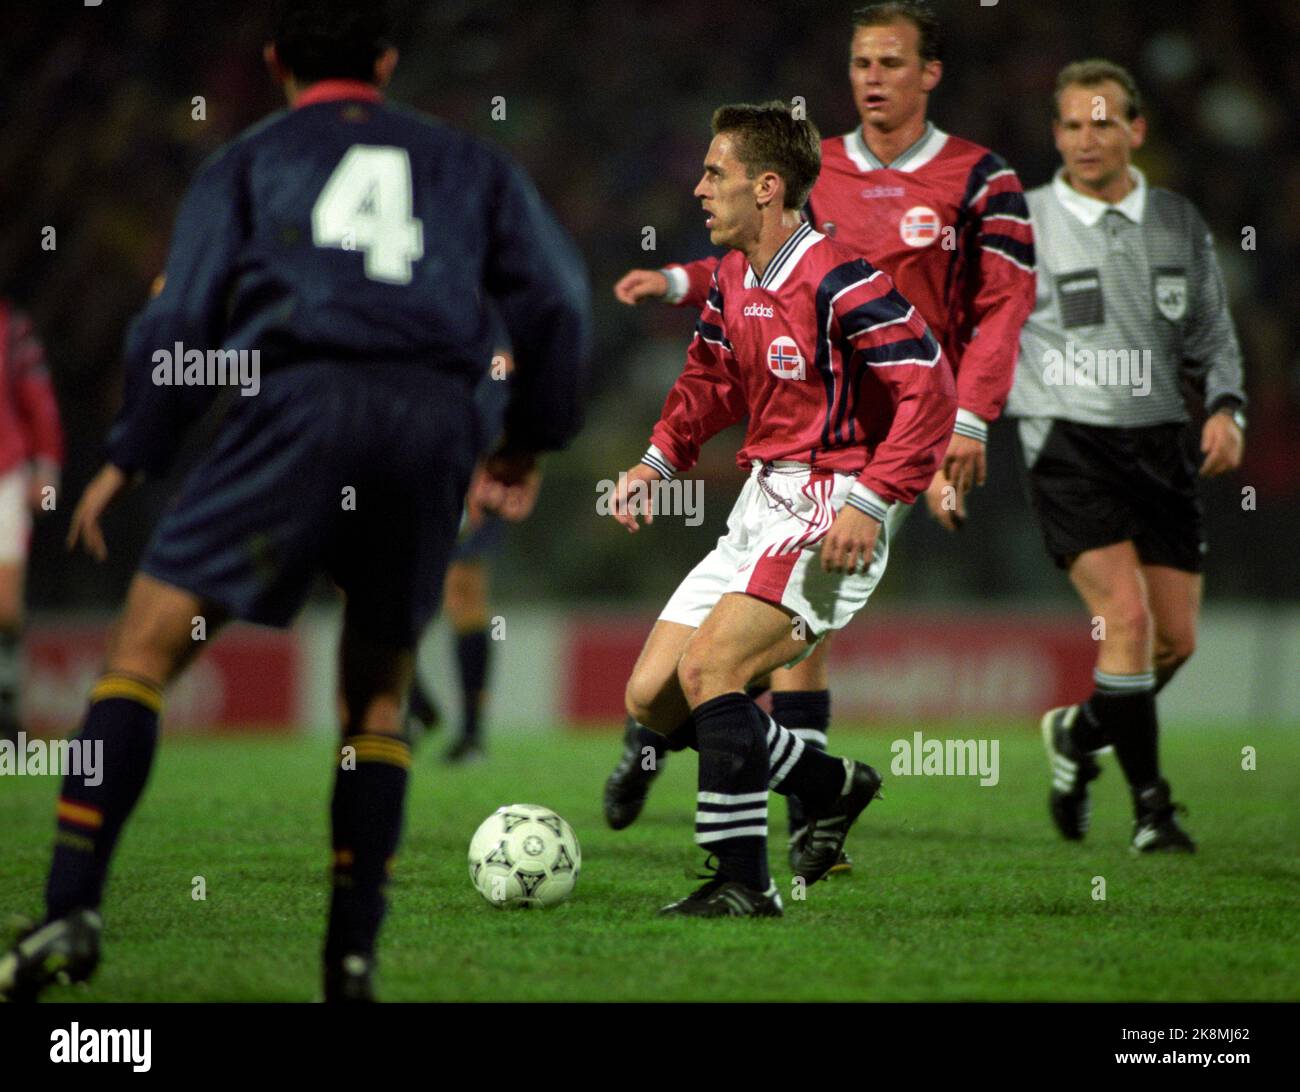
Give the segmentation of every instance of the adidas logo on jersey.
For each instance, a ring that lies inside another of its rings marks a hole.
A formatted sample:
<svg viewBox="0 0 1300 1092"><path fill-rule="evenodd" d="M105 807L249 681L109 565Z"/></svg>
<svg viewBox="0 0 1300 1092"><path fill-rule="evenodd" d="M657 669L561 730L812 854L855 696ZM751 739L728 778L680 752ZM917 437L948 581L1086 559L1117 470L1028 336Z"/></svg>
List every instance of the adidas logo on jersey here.
<svg viewBox="0 0 1300 1092"><path fill-rule="evenodd" d="M747 317L770 318L774 317L774 310L772 307L755 303L746 306L743 311L743 315Z"/></svg>

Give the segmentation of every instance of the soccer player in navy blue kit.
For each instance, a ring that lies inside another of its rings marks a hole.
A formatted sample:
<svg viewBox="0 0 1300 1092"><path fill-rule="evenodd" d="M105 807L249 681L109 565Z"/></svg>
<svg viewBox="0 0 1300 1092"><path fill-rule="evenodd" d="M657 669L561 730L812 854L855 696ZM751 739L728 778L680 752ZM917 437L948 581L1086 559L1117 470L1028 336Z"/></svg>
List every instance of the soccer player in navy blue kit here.
<svg viewBox="0 0 1300 1092"><path fill-rule="evenodd" d="M45 920L0 960L0 994L29 999L55 977L85 980L98 964L101 898L114 845L145 785L155 748L163 692L203 646L191 636L201 616L209 638L228 617L281 626L292 620L320 570L329 574L345 595L340 690L342 741L332 803L333 884L323 957L326 1000L371 1000L376 941L385 909L384 882L399 841L410 754L402 729L416 638L436 609L469 483L485 439L472 396L492 350L485 296L494 300L510 336L518 367L503 440L484 465L489 490L501 509L534 473L537 453L565 446L579 425L578 397L590 328L587 280L580 257L526 178L500 151L381 98L396 61L381 4L333 0L290 0L281 5L267 59L291 106L245 133L205 163L180 207L162 286L126 338L126 401L108 439L108 463L87 488L73 516L69 540L104 556L100 517L132 477L167 471L188 425L213 399L212 350L257 351L236 395L218 437L162 519L141 561L78 738L103 747L99 784L69 775L62 784ZM191 374L208 385L176 384Z"/></svg>

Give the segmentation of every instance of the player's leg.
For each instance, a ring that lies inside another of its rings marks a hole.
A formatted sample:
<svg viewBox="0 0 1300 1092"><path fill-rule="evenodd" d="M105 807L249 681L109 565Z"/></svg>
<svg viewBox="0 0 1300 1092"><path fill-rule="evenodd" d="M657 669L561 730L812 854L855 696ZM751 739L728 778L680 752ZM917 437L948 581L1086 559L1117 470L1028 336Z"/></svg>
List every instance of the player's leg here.
<svg viewBox="0 0 1300 1092"><path fill-rule="evenodd" d="M682 695L676 667L696 627L661 619L655 623L629 678L625 691L626 720L621 758L604 785L603 812L611 829L624 829L638 817L643 808L651 785L663 768L668 751L683 747L688 734L680 729L689 722L690 710Z"/></svg>
<svg viewBox="0 0 1300 1092"><path fill-rule="evenodd" d="M20 559L6 560L0 557L0 740L16 741L20 727L18 712L19 698L21 635L23 616L24 567Z"/></svg>
<svg viewBox="0 0 1300 1092"><path fill-rule="evenodd" d="M78 981L90 976L98 960L99 909L114 847L146 784L155 751L163 692L204 645L194 639L195 617L205 618L209 640L225 620L221 612L192 593L139 572L132 583L121 618L111 638L104 671L92 691L88 710L74 742L84 757L80 774L65 773L57 807L57 834L46 890L45 921L0 961L0 994L31 998L59 973Z"/></svg>
<svg viewBox="0 0 1300 1092"><path fill-rule="evenodd" d="M455 635L455 650L463 709L461 735L444 756L450 762L472 761L482 757L481 714L485 699L492 646L489 630L488 597L489 569L482 555L456 560L449 568L446 584L445 607Z"/></svg>
<svg viewBox="0 0 1300 1092"><path fill-rule="evenodd" d="M728 519L728 532L679 584L662 611L636 663L625 692L626 718L621 758L604 786L603 811L612 829L624 829L640 815L653 780L663 768L667 753L693 744L689 707L681 694L676 671L685 644L723 594L743 555L746 538L745 513L753 492L752 484L745 484Z"/></svg>
<svg viewBox="0 0 1300 1092"><path fill-rule="evenodd" d="M1185 571L1165 565L1144 564L1142 568L1155 627L1154 660L1157 694L1194 652L1203 590L1202 574Z"/></svg>
<svg viewBox="0 0 1300 1092"><path fill-rule="evenodd" d="M326 1001L369 1000L378 939L386 907L385 884L400 841L410 760L403 715L418 639L437 612L476 455L474 418L467 399L415 368L366 366L344 376L350 398L339 400L357 432L340 431L339 444L347 448L334 469L340 478L329 486L337 498L338 484L355 483L357 506L334 515L335 536L325 566L347 598L341 651L342 741L331 806L333 865L329 920L323 953Z"/></svg>
<svg viewBox="0 0 1300 1092"><path fill-rule="evenodd" d="M722 597L684 650L678 669L683 695L690 706L700 754L696 841L719 859L716 877L690 896L664 909L666 913L705 916L733 915L760 916L780 914L780 902L768 871L766 845L767 786L789 780L798 765L798 791L811 814L830 816L850 810L849 826L880 786L877 777L862 800L868 768L809 749L764 713L744 691L751 680L807 654L809 639L785 609L751 595L730 592Z"/></svg>
<svg viewBox="0 0 1300 1092"><path fill-rule="evenodd" d="M414 652L358 623L354 612L345 616L340 652L340 695L341 745L330 809L332 832L332 888L324 954L326 999L332 1001L372 1000L371 976L377 939L386 909L385 886L400 838L410 762L410 747L403 731L403 709L413 673Z"/></svg>
<svg viewBox="0 0 1300 1092"><path fill-rule="evenodd" d="M1124 542L1083 552L1070 563L1069 576L1093 619L1102 620L1093 694L1081 705L1068 730L1070 742L1084 755L1111 743L1134 798L1136 822L1134 849L1143 850L1194 848L1177 823L1168 796L1168 786L1160 776L1153 653L1154 627L1146 582L1134 543Z"/></svg>
<svg viewBox="0 0 1300 1092"><path fill-rule="evenodd" d="M779 668L771 673L772 719L785 727L807 747L822 751L826 750L830 716L830 695L826 664L826 656L830 635L826 636L806 659L790 667ZM800 851L798 835L806 828L807 818L797 797L787 795L787 810L791 860L795 861ZM846 862L832 871L846 871L850 865Z"/></svg>

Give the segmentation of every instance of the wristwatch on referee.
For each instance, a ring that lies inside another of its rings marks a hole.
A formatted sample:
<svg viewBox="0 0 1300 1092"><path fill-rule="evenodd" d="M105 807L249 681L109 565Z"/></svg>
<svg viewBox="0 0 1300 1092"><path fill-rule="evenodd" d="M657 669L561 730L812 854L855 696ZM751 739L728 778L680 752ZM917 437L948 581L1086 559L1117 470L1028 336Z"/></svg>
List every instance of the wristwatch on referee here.
<svg viewBox="0 0 1300 1092"><path fill-rule="evenodd" d="M1241 399L1231 395L1224 395L1215 400L1214 404L1208 409L1211 414L1223 412L1229 414L1239 429L1244 433L1247 423L1243 408L1244 404Z"/></svg>

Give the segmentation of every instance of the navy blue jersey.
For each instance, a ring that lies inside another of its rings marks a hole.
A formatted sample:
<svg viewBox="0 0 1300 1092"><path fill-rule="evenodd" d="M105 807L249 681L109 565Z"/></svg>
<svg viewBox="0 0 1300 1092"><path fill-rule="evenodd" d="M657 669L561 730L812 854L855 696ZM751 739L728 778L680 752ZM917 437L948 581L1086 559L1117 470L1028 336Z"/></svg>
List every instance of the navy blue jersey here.
<svg viewBox="0 0 1300 1092"><path fill-rule="evenodd" d="M386 103L372 86L352 81L325 81L304 92L293 109L279 112L240 136L205 163L180 206L161 291L136 318L126 340L126 400L108 438L108 459L125 470L167 471L188 424L204 410L216 392L209 370L207 386L168 385L168 360L183 350L257 350L263 372L303 362L409 364L473 388L488 369L494 347L488 302L495 304L513 347L517 369L505 418L505 441L518 448L541 451L564 447L580 425L579 396L590 335L589 293L583 261L524 173L499 149L405 108Z"/></svg>

